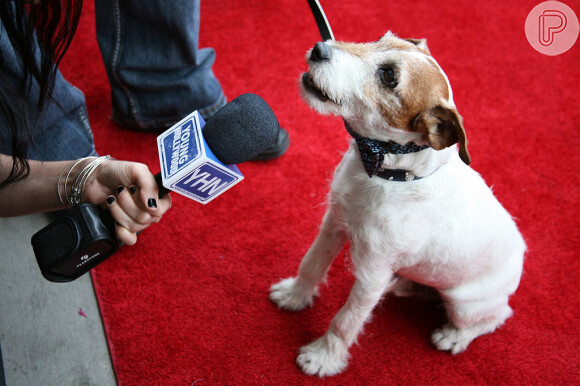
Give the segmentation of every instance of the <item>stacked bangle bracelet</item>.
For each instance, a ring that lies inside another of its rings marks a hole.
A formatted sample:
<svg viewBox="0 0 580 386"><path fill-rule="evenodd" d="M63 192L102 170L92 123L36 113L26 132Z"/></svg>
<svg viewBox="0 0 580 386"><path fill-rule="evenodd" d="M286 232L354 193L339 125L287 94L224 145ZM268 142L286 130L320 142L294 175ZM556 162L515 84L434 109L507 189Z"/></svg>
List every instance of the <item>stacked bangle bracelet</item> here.
<svg viewBox="0 0 580 386"><path fill-rule="evenodd" d="M64 182L64 201L61 191L61 184L62 178L67 167L64 168L59 176L57 189L59 198L62 204L66 206L68 204L72 207L79 205L82 201L82 196L83 190L87 181L90 176L98 167L100 165L107 160L112 158L108 155L96 158L90 157L82 158L74 162L66 175ZM90 158L95 158L85 166L73 181L71 187L71 196L68 195L68 189L69 179L73 171L77 165Z"/></svg>

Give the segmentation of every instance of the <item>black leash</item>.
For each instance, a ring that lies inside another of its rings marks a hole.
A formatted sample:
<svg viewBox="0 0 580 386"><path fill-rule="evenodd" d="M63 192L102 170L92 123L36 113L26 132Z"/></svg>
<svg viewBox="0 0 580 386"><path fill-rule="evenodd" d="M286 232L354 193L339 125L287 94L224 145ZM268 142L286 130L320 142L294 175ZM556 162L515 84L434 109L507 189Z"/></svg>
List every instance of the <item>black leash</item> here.
<svg viewBox="0 0 580 386"><path fill-rule="evenodd" d="M322 41L330 40L334 40L334 35L323 10L318 0L307 0L317 25L322 39Z"/></svg>

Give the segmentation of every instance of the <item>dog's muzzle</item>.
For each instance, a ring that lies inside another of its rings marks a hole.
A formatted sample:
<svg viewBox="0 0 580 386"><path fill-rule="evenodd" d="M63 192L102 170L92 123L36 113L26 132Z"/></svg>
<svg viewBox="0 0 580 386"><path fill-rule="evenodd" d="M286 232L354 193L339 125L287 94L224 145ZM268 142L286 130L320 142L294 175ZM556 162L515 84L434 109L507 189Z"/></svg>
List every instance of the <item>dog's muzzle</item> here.
<svg viewBox="0 0 580 386"><path fill-rule="evenodd" d="M303 74L302 79L302 84L305 90L317 97L320 101L325 102L331 101L339 105L341 105L318 86L310 72L308 72ZM310 52L308 59L308 61L311 67L317 64L321 64L322 62L329 61L331 57L331 47L323 42L317 42Z"/></svg>

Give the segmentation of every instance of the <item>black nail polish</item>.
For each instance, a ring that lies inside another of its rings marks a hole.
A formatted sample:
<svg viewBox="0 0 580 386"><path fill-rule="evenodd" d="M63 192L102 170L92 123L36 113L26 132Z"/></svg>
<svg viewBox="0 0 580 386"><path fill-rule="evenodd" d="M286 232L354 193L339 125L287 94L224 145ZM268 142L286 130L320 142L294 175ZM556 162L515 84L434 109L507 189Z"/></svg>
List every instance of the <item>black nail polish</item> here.
<svg viewBox="0 0 580 386"><path fill-rule="evenodd" d="M148 206L151 208L157 208L157 203L155 199L153 198L149 198L148 201Z"/></svg>
<svg viewBox="0 0 580 386"><path fill-rule="evenodd" d="M124 186L118 186L116 190L117 195L121 193L124 189Z"/></svg>
<svg viewBox="0 0 580 386"><path fill-rule="evenodd" d="M107 201L107 202L109 205L113 203L115 200L116 199L112 196L109 196L106 201Z"/></svg>
<svg viewBox="0 0 580 386"><path fill-rule="evenodd" d="M137 189L136 186L133 185L129 187L129 191L131 195L134 195Z"/></svg>

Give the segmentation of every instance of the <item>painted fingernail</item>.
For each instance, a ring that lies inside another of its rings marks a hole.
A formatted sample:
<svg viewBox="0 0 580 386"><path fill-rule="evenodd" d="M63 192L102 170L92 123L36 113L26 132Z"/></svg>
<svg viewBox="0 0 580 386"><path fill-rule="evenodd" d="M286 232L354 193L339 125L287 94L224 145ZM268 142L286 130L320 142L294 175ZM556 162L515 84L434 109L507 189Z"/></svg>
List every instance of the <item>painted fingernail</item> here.
<svg viewBox="0 0 580 386"><path fill-rule="evenodd" d="M124 186L118 186L116 190L117 195L121 193L124 189Z"/></svg>
<svg viewBox="0 0 580 386"><path fill-rule="evenodd" d="M136 186L133 185L129 187L129 192L132 194L130 195L134 195L135 194L137 190Z"/></svg>
<svg viewBox="0 0 580 386"><path fill-rule="evenodd" d="M109 205L113 203L115 200L116 199L112 196L109 196L106 201L107 201L107 202Z"/></svg>
<svg viewBox="0 0 580 386"><path fill-rule="evenodd" d="M153 198L149 198L148 201L148 207L153 208L157 208L157 203L155 199Z"/></svg>

